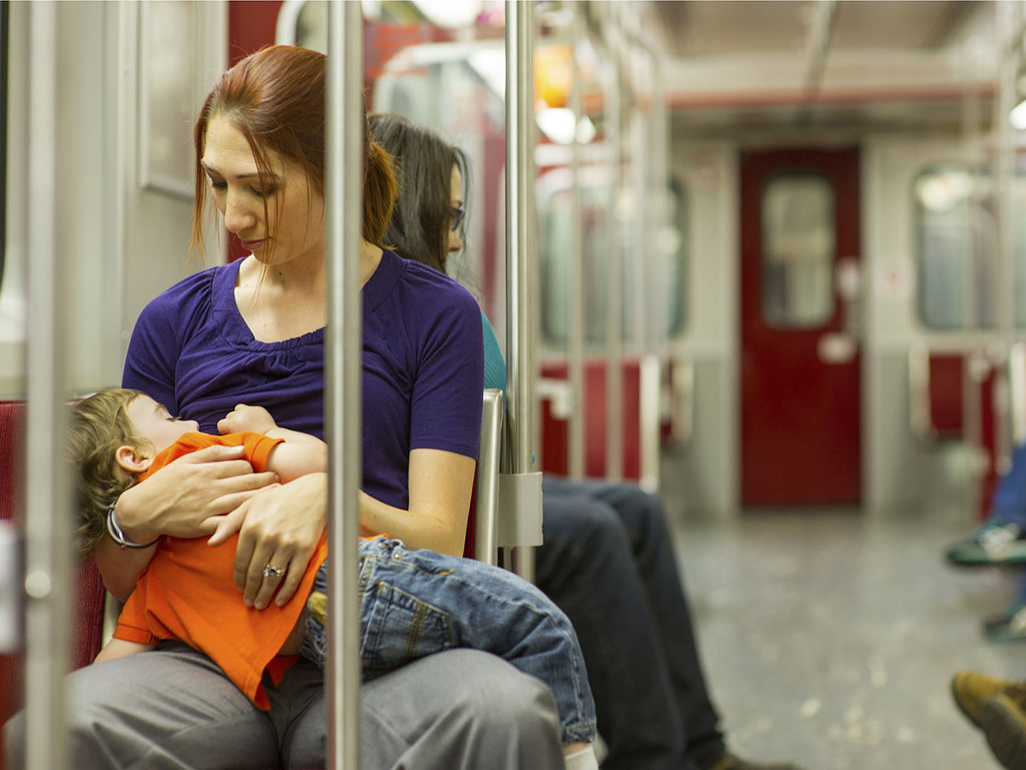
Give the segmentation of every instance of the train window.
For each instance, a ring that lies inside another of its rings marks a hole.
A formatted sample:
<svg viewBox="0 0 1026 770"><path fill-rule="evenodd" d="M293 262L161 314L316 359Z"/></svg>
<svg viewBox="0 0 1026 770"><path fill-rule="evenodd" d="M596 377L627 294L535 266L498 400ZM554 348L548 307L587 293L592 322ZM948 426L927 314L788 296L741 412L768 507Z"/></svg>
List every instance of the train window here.
<svg viewBox="0 0 1026 770"><path fill-rule="evenodd" d="M974 174L964 167L938 166L924 170L913 183L918 290L920 319L925 326L935 329L992 328L996 322L988 272L996 254L993 233L993 187L990 175L984 172Z"/></svg>
<svg viewBox="0 0 1026 770"><path fill-rule="evenodd" d="M762 310L765 321L775 328L805 328L821 326L833 316L835 299L832 287L832 276L835 251L835 199L833 187L824 176L803 172L796 172L776 176L767 183L762 194Z"/></svg>
<svg viewBox="0 0 1026 770"><path fill-rule="evenodd" d="M567 345L569 320L567 301L570 271L571 227L571 196L568 173L560 170L549 175L559 178L554 191L546 192L544 183L540 185L538 197L542 228L540 243L542 333L547 344L557 348ZM669 186L667 199L672 208L667 228L659 234L648 257L649 299L662 293L664 302L651 301L646 308L646 333L649 339L678 336L684 329L686 315L684 302L687 255L686 195L682 187L676 181ZM609 274L606 263L608 253L609 187L601 174L586 174L582 186L582 203L584 222L584 313L585 341L587 345L598 346L607 342L606 317L608 304ZM629 244L623 244L625 257L621 279L623 312L622 323L624 342L630 341L634 330L629 319L633 318L634 282L643 275L641 262L631 257L637 253Z"/></svg>
<svg viewBox="0 0 1026 770"><path fill-rule="evenodd" d="M567 345L569 316L567 302L569 288L572 222L571 211L571 190L564 188L554 193L548 200L543 212L541 248L542 324L543 334L552 345ZM582 206L584 221L584 284L583 288L585 343L600 344L605 341L606 333L605 311L608 291L606 262L608 249L607 217L602 215L609 210L609 190L606 185L584 184L582 188Z"/></svg>

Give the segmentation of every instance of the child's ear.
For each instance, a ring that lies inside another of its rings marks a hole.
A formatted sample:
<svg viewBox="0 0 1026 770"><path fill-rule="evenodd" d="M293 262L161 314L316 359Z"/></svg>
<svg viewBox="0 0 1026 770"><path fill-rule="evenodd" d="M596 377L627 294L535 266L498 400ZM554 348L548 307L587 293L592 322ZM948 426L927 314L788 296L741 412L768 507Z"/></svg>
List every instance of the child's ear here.
<svg viewBox="0 0 1026 770"><path fill-rule="evenodd" d="M115 457L117 464L128 473L135 474L141 473L148 469L153 460L152 454L142 447L135 447L128 445L123 445L118 447Z"/></svg>

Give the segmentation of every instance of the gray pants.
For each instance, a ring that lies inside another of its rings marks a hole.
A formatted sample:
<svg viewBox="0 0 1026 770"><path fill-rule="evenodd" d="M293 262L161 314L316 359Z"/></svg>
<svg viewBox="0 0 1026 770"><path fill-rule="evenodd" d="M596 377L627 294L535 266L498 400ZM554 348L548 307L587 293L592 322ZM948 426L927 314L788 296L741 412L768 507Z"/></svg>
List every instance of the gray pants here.
<svg viewBox="0 0 1026 770"><path fill-rule="evenodd" d="M267 687L271 712L258 711L207 657L180 643L165 643L162 649L80 669L67 677L69 753L74 770L270 770L277 767L307 769L325 766L326 705L320 670L304 659L295 665L278 687ZM473 650L456 650L430 656L362 686L361 770L558 770L564 767L556 707L549 691L541 682L521 674L499 658ZM8 770L23 768L23 712L5 725Z"/></svg>

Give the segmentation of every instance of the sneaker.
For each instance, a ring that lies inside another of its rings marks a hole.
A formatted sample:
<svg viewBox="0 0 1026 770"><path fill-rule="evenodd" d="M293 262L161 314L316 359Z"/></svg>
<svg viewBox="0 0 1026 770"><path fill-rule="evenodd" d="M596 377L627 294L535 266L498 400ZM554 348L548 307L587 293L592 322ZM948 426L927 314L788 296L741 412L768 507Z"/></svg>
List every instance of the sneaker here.
<svg viewBox="0 0 1026 770"><path fill-rule="evenodd" d="M728 751L710 770L802 770L798 766L790 763L762 763L745 760Z"/></svg>
<svg viewBox="0 0 1026 770"><path fill-rule="evenodd" d="M979 672L965 671L956 673L951 682L951 689L954 701L966 717L977 727L981 727L980 713L983 704L991 698L999 694L1026 702L1026 682L1011 681L988 676Z"/></svg>
<svg viewBox="0 0 1026 770"><path fill-rule="evenodd" d="M981 527L973 537L950 546L946 552L947 562L957 566L985 566L999 564L1026 564L1026 532L1017 524L1004 522L996 519L991 519Z"/></svg>
<svg viewBox="0 0 1026 770"><path fill-rule="evenodd" d="M984 621L983 626L984 637L989 641L999 643L1003 642L1026 641L1026 606L1017 604L1002 616Z"/></svg>
<svg viewBox="0 0 1026 770"><path fill-rule="evenodd" d="M984 702L980 709L980 726L993 753L1003 766L1012 770L1026 770L1026 713L1023 708L1024 697L1016 698L1004 693L998 693Z"/></svg>

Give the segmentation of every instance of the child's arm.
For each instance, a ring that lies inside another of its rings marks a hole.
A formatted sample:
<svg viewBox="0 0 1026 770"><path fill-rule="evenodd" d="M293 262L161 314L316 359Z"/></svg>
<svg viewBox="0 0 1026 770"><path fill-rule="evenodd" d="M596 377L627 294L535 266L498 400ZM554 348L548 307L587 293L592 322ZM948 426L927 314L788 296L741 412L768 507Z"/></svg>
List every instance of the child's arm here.
<svg viewBox="0 0 1026 770"><path fill-rule="evenodd" d="M240 404L222 420L218 422L218 430L223 434L248 431L262 433L272 438L284 438L284 443L277 445L269 455L266 470L276 472L284 484L307 473L323 472L327 471L327 446L325 442L311 435L278 427L267 410L261 407Z"/></svg>
<svg viewBox="0 0 1026 770"><path fill-rule="evenodd" d="M95 659L93 663L99 663L155 649L156 644L147 644L135 643L120 639L112 638L101 650Z"/></svg>

